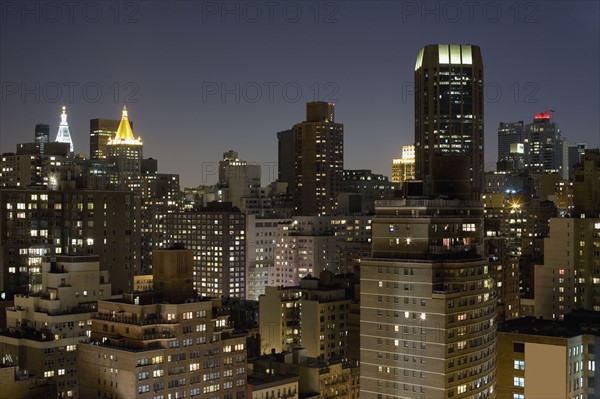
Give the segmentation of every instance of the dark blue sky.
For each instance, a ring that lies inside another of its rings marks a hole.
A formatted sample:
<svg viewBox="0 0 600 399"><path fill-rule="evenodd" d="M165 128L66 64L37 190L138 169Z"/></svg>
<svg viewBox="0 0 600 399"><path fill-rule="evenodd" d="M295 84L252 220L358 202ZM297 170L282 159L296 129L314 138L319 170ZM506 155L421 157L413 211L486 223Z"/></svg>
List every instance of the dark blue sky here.
<svg viewBox="0 0 600 399"><path fill-rule="evenodd" d="M600 147L600 9L597 1L499 1L495 2L379 1L282 1L262 2L164 1L118 2L109 0L84 2L0 2L0 31L0 152L14 151L16 143L32 141L36 122L50 123L52 141L58 129L60 107L66 104L76 152L89 154L89 118L119 118L123 103L127 103L136 136L142 136L145 156L158 159L161 172L180 174L183 186L214 182L213 167L225 150L234 149L248 162L263 164L263 185L273 179L271 171L277 160L276 133L304 119L305 102L318 99L336 102L336 119L345 125L345 168L367 168L390 176L391 159L400 155L400 147L414 141L412 82L416 52L427 43L477 44L482 50L486 90L485 123L486 170L493 168L496 160L496 131L499 121L530 120L536 112L555 109L554 119L570 142L585 142L590 147Z"/></svg>

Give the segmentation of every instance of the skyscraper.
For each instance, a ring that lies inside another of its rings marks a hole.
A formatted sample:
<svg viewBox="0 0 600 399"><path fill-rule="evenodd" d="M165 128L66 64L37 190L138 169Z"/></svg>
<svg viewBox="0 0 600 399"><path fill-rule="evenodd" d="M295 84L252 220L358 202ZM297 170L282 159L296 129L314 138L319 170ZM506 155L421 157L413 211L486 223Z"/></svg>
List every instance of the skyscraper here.
<svg viewBox="0 0 600 399"><path fill-rule="evenodd" d="M94 160L107 159L107 148L108 142L116 136L120 122L119 120L105 119L90 119L90 159ZM131 129L133 129L133 122L129 121Z"/></svg>
<svg viewBox="0 0 600 399"><path fill-rule="evenodd" d="M35 143L39 145L41 155L42 154L44 154L44 148L45 144L49 143L49 129L50 131L49 125L45 124L36 124L35 129Z"/></svg>
<svg viewBox="0 0 600 399"><path fill-rule="evenodd" d="M562 173L563 167L563 143L560 130L551 118L552 109L536 114L532 123L525 126L525 165L530 171L556 173Z"/></svg>
<svg viewBox="0 0 600 399"><path fill-rule="evenodd" d="M511 152L510 150L512 144L523 143L524 137L524 124L522 120L517 122L500 122L498 129L498 162L510 156Z"/></svg>
<svg viewBox="0 0 600 399"><path fill-rule="evenodd" d="M59 128L55 142L69 143L70 147L71 154L74 150L73 142L70 133L68 124L67 119L66 107L64 105L62 108L61 120Z"/></svg>
<svg viewBox="0 0 600 399"><path fill-rule="evenodd" d="M300 215L327 215L335 212L337 205L337 196L341 189L343 177L343 124L335 123L334 110L335 104L324 102L307 102L307 120L293 126L295 162L295 183L294 192L295 212Z"/></svg>
<svg viewBox="0 0 600 399"><path fill-rule="evenodd" d="M415 136L416 178L422 180L431 180L431 167L433 158L440 155L467 155L469 160L469 176L473 198L477 199L482 186L484 166L483 73L483 64L479 47L474 45L453 45L440 44L426 46L418 53L415 68Z"/></svg>
<svg viewBox="0 0 600 399"><path fill-rule="evenodd" d="M107 148L107 159L111 162L115 164L115 173L111 180L112 183L121 188L126 188L139 193L141 189L140 174L141 176L141 164L143 157L143 145L141 137L135 138L133 134L131 126L129 122L127 109L124 107L121 120L114 139L108 141Z"/></svg>

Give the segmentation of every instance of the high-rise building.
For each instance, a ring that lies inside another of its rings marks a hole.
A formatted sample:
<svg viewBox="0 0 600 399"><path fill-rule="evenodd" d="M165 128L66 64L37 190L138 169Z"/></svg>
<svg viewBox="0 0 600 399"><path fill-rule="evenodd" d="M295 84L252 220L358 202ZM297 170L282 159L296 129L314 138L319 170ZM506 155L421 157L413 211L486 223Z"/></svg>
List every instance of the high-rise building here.
<svg viewBox="0 0 600 399"><path fill-rule="evenodd" d="M259 196L261 181L261 169L260 165L254 164L249 164L245 161L239 159L237 151L228 151L223 154L223 158L219 163L219 200L226 202L230 202L244 212L246 203L245 199Z"/></svg>
<svg viewBox="0 0 600 399"><path fill-rule="evenodd" d="M39 292L42 286L41 263L44 256L81 255L99 255L101 270L109 270L113 282L112 287L115 292L124 291L131 287L132 276L139 273L140 229L139 199L130 192L95 190L52 190L15 188L11 189L0 189L0 201L3 205L0 209L0 291L11 293Z"/></svg>
<svg viewBox="0 0 600 399"><path fill-rule="evenodd" d="M7 309L7 331L0 335L0 349L3 354L7 354L22 368L27 369L40 377L44 377L56 382L60 398L79 398L78 382L77 351L79 341L88 337L91 329L91 313L96 312L96 301L111 298L111 288L108 271L101 271L98 256L58 256L44 258L42 265L42 290L37 294L15 296L13 307Z"/></svg>
<svg viewBox="0 0 600 399"><path fill-rule="evenodd" d="M95 160L107 159L107 148L108 142L115 138L120 124L120 120L104 119L95 118L90 120L90 159ZM133 128L133 122L129 121L132 130Z"/></svg>
<svg viewBox="0 0 600 399"><path fill-rule="evenodd" d="M600 217L600 149L595 149L591 150L589 149L582 155L580 163L573 169L573 202L575 215L586 215L589 217Z"/></svg>
<svg viewBox="0 0 600 399"><path fill-rule="evenodd" d="M49 125L45 124L36 124L35 129L35 143L39 145L40 154L44 154L44 150L45 144L49 143L50 129Z"/></svg>
<svg viewBox="0 0 600 399"><path fill-rule="evenodd" d="M343 125L335 122L334 104L325 102L309 102L306 107L307 111L306 120L293 126L295 163L295 179L294 192L295 212L300 215L329 215L335 212L337 207L337 196L341 189L343 177Z"/></svg>
<svg viewBox="0 0 600 399"><path fill-rule="evenodd" d="M128 110L124 107L121 120L116 134L113 139L109 140L107 144L106 151L107 160L115 165L115 172L111 179L111 183L122 189L128 189L138 193L142 192L140 179L141 171L141 164L143 157L143 145L141 137L135 138L130 124L128 118Z"/></svg>
<svg viewBox="0 0 600 399"><path fill-rule="evenodd" d="M281 287L267 286L265 293L259 297L259 328L261 340L261 354L267 354L273 352L291 351L296 348L305 348L307 356L329 360L346 357L347 350L348 320L349 305L352 299L346 298L344 287L334 285L330 280L332 273L328 271L320 274L322 278L306 277L301 280L299 286L293 287Z"/></svg>
<svg viewBox="0 0 600 399"><path fill-rule="evenodd" d="M181 243L194 251L194 285L197 291L201 296L216 297L233 297L246 299L246 215L229 203L225 202L210 202L206 208L195 211L171 213L167 215L167 224L169 243Z"/></svg>
<svg viewBox="0 0 600 399"><path fill-rule="evenodd" d="M68 143L70 147L70 152L73 153L74 149L72 138L70 134L69 127L67 120L66 106L62 107L61 121L59 125L59 128L55 142Z"/></svg>
<svg viewBox="0 0 600 399"><path fill-rule="evenodd" d="M535 273L535 315L550 319L562 320L565 314L573 310L579 309L600 311L600 218L550 218L550 236L544 239L544 264L536 266Z"/></svg>
<svg viewBox="0 0 600 399"><path fill-rule="evenodd" d="M277 133L278 145L278 173L277 180L283 182L287 182L290 186L294 184L295 180L295 159L294 136L293 131L291 129L283 131Z"/></svg>
<svg viewBox="0 0 600 399"><path fill-rule="evenodd" d="M378 202L373 223L373 244L372 257L361 261L361 397L372 398L383 396L410 398L450 398L495 397L496 298L488 272L488 262L483 257L483 212L479 201L448 200L415 199Z"/></svg>
<svg viewBox="0 0 600 399"><path fill-rule="evenodd" d="M578 143L576 144L568 144L567 154L568 160L568 175L569 179L572 178L573 171L574 171L581 161L583 155L586 151L586 143Z"/></svg>
<svg viewBox="0 0 600 399"><path fill-rule="evenodd" d="M478 199L482 188L484 167L484 128L483 109L484 105L483 66L480 48L474 45L456 45L439 44L425 46L418 54L415 67L415 171L417 179L426 181L431 179L433 160L435 156L456 155L468 155L469 173L467 177L470 181L473 199Z"/></svg>
<svg viewBox="0 0 600 399"><path fill-rule="evenodd" d="M498 162L508 157L511 153L510 149L512 144L522 144L524 139L524 124L522 120L517 122L500 122L498 129Z"/></svg>
<svg viewBox="0 0 600 399"><path fill-rule="evenodd" d="M562 173L564 167L563 162L563 141L560 130L551 118L552 109L539 113L535 115L532 123L525 126L525 166L531 171L539 172Z"/></svg>
<svg viewBox="0 0 600 399"><path fill-rule="evenodd" d="M405 180L415 180L415 148L414 144L409 146L402 146L402 153L401 158L393 159L392 166L392 182L397 183L403 184Z"/></svg>
<svg viewBox="0 0 600 399"><path fill-rule="evenodd" d="M222 306L220 299L199 298L192 287L193 276L192 251L180 248L156 251L153 256L155 263L153 269L153 291L128 293L118 300L100 300L92 320L90 340L78 343L78 366L80 374L80 394L82 398L104 397L135 398L161 397L166 398L244 398L246 387L246 334L235 332L229 321L229 316Z"/></svg>

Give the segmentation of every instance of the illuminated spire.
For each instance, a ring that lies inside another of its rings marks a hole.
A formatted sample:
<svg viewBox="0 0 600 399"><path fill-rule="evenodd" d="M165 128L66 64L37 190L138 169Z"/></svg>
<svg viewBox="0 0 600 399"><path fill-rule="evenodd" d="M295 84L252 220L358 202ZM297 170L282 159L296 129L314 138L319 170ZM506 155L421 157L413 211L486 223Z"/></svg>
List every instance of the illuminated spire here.
<svg viewBox="0 0 600 399"><path fill-rule="evenodd" d="M64 105L62 108L61 120L56 140L56 142L66 143L70 143L70 152L74 152L74 148L68 125L67 118L66 108Z"/></svg>
<svg viewBox="0 0 600 399"><path fill-rule="evenodd" d="M125 105L122 112L122 118L120 122L119 126L114 139L109 141L109 144L115 145L116 144L126 144L141 145L142 143L141 138L136 139L133 134L128 118L128 113Z"/></svg>

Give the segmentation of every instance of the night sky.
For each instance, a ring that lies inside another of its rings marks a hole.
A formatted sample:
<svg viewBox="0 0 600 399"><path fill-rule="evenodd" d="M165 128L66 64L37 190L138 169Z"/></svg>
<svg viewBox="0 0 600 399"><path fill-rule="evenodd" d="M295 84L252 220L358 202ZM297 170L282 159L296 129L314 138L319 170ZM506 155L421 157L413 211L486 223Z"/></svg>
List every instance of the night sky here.
<svg viewBox="0 0 600 399"><path fill-rule="evenodd" d="M336 102L336 121L345 124L345 169L368 169L391 176L391 159L400 155L401 146L414 143L412 80L416 55L424 45L438 43L479 45L482 50L486 91L485 116L486 170L494 170L497 154L497 128L499 121L531 121L535 113L549 109L555 110L553 117L569 142L585 142L589 147L600 147L600 3L596 1L443 2L431 1L270 1L260 2L162 1L110 1L81 2L0 2L0 83L0 152L14 152L16 143L33 141L35 123L50 123L52 141L56 138L61 106L66 104L76 153L89 153L89 119L96 118L120 119L122 104L127 104L135 135L143 138L145 157L158 158L160 172L181 174L182 187L215 182L214 165L229 148L237 151L248 162L263 164L263 185L273 180L277 155L276 133L304 120L306 101L323 100Z"/></svg>

